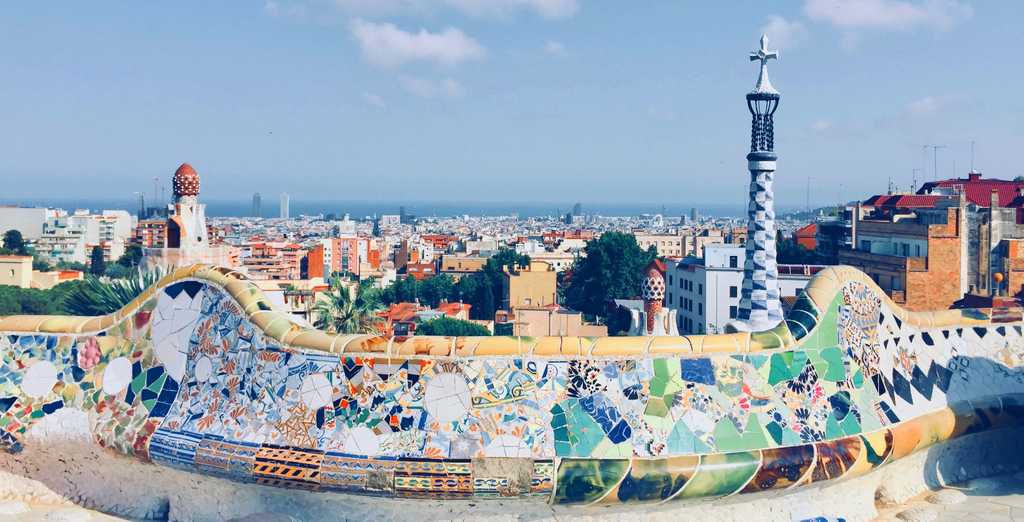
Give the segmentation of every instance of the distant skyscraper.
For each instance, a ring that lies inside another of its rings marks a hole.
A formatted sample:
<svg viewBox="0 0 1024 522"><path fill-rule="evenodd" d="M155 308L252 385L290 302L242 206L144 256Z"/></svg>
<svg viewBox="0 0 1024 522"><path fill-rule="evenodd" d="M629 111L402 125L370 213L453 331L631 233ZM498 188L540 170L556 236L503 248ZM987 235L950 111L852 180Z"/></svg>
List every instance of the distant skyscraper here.
<svg viewBox="0 0 1024 522"><path fill-rule="evenodd" d="M699 219L699 215L697 210L695 207L691 208L690 218L691 222L696 223Z"/></svg>
<svg viewBox="0 0 1024 522"><path fill-rule="evenodd" d="M290 205L290 196L286 193L282 193L280 197L280 218L284 219L288 219L290 216L289 203Z"/></svg>
<svg viewBox="0 0 1024 522"><path fill-rule="evenodd" d="M773 116L779 104L780 94L768 80L767 61L778 57L777 52L769 51L767 37L762 35L760 43L760 49L750 54L750 61L760 61L760 73L754 90L746 95L747 106L752 115L751 148L747 157L751 180L749 190L748 219L748 236L745 246L744 276L738 313L738 319L745 329L753 331L771 329L783 320L780 296L776 255L776 232L773 195L773 183L777 157L774 151L774 127Z"/></svg>
<svg viewBox="0 0 1024 522"><path fill-rule="evenodd" d="M138 217L140 220L145 219L146 212L145 203L144 192L138 192L138 207L139 205Z"/></svg>
<svg viewBox="0 0 1024 522"><path fill-rule="evenodd" d="M259 192L253 193L252 202L252 211L251 213L253 217L262 217L261 200L261 196Z"/></svg>
<svg viewBox="0 0 1024 522"><path fill-rule="evenodd" d="M582 215L582 207L581 203L578 202L573 205L572 211L572 215L574 216L578 216Z"/></svg>

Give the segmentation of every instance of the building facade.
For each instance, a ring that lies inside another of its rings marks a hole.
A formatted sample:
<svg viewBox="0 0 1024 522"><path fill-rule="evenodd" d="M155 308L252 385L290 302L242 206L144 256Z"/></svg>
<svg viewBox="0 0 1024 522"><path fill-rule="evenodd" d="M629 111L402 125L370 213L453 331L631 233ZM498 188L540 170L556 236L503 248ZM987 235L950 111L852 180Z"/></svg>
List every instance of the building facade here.
<svg viewBox="0 0 1024 522"><path fill-rule="evenodd" d="M703 258L690 258L667 262L665 307L674 311L679 332L683 334L704 334L725 333L727 325L738 317L744 278L745 247L736 245L708 245ZM779 265L779 286L781 298L788 301L795 297L806 285L810 278L824 267L815 265Z"/></svg>

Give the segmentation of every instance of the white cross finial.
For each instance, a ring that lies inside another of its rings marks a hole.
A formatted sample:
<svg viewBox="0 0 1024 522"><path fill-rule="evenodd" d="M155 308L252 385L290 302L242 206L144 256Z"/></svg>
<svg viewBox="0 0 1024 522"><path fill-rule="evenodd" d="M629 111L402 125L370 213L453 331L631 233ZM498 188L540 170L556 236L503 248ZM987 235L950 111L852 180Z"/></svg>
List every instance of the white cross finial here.
<svg viewBox="0 0 1024 522"><path fill-rule="evenodd" d="M767 93L778 94L768 79L767 66L768 59L778 59L778 52L768 50L768 37L763 33L760 40L760 49L752 52L749 54L750 61L759 61L761 66L759 77L754 92L757 93Z"/></svg>

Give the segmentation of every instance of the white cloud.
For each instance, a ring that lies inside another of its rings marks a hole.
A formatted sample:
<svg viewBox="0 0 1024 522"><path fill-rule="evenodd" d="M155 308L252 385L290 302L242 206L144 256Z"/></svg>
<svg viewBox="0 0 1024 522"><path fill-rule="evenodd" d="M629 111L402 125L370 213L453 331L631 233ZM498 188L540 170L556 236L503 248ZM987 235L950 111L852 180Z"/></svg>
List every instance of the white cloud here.
<svg viewBox="0 0 1024 522"><path fill-rule="evenodd" d="M545 44L544 49L546 53L552 56L560 57L564 57L568 54L566 49L564 45L557 41L552 40L548 40Z"/></svg>
<svg viewBox="0 0 1024 522"><path fill-rule="evenodd" d="M551 19L572 17L579 9L578 0L444 0L445 4L471 16L500 17L508 16L517 11L524 10L531 10L543 17Z"/></svg>
<svg viewBox="0 0 1024 522"><path fill-rule="evenodd" d="M823 133L831 130L834 126L833 122L826 120L815 120L811 125L812 130L819 133Z"/></svg>
<svg viewBox="0 0 1024 522"><path fill-rule="evenodd" d="M378 95L368 92L364 92L362 95L363 100L368 104L375 107L380 108L386 108L386 104L383 99Z"/></svg>
<svg viewBox="0 0 1024 522"><path fill-rule="evenodd" d="M283 3L276 0L266 0L264 4L264 10L272 16L280 16L296 18L304 18L307 14L307 10L304 4L287 1Z"/></svg>
<svg viewBox="0 0 1024 522"><path fill-rule="evenodd" d="M796 48L807 39L807 28L799 21L789 21L782 17L777 15L770 15L766 24L761 28L761 32L767 35L774 48L784 50Z"/></svg>
<svg viewBox="0 0 1024 522"><path fill-rule="evenodd" d="M359 44L365 59L372 64L384 67L396 67L411 61L425 61L447 66L454 66L466 61L482 59L486 53L484 48L475 40L458 29L450 27L435 33L422 29L417 32L407 32L389 23L375 23L356 18L351 25L351 32Z"/></svg>
<svg viewBox="0 0 1024 522"><path fill-rule="evenodd" d="M812 20L828 22L837 27L849 30L864 29L899 30L907 30L919 27L925 27L937 30L948 30L954 25L973 16L973 9L968 5L957 0L926 0L915 2L904 0L805 0L804 13Z"/></svg>
<svg viewBox="0 0 1024 522"><path fill-rule="evenodd" d="M417 96L428 99L439 98L457 98L461 97L465 94L465 90L461 84L452 78L447 78L439 80L434 80L411 76L403 76L401 79L402 86L409 92Z"/></svg>
<svg viewBox="0 0 1024 522"><path fill-rule="evenodd" d="M928 116L936 113L950 105L953 99L947 96L927 96L910 102L906 107L906 113L912 116Z"/></svg>

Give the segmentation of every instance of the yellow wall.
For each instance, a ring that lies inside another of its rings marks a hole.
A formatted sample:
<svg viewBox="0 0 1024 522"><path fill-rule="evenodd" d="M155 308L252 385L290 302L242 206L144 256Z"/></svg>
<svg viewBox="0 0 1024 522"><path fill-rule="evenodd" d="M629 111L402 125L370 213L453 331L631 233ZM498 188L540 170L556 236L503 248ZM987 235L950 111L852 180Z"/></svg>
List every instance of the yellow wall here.
<svg viewBox="0 0 1024 522"><path fill-rule="evenodd" d="M0 256L0 285L5 285L16 286L22 288L30 288L32 280L32 256Z"/></svg>
<svg viewBox="0 0 1024 522"><path fill-rule="evenodd" d="M529 269L523 269L513 272L506 272L506 277L508 292L508 299L507 306L513 310L519 307L528 306L536 307L548 305L556 302L556 292L557 274L548 263L537 261L531 261Z"/></svg>

